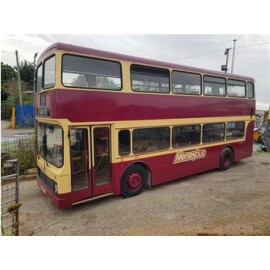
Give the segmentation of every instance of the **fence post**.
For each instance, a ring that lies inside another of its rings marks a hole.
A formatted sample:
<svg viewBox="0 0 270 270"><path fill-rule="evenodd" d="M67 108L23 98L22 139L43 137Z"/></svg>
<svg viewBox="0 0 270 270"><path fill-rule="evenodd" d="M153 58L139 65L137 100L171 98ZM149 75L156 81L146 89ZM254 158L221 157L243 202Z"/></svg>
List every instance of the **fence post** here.
<svg viewBox="0 0 270 270"><path fill-rule="evenodd" d="M15 108L16 107L12 106L12 129L15 129Z"/></svg>
<svg viewBox="0 0 270 270"><path fill-rule="evenodd" d="M8 169L8 175L1 176L1 192L2 196L1 201L1 235L19 236L19 208L22 204L19 201L19 166L18 159L9 159L2 163L4 168ZM2 162L2 154L1 156L1 164ZM14 166L16 170L14 173ZM16 177L16 180L13 178Z"/></svg>

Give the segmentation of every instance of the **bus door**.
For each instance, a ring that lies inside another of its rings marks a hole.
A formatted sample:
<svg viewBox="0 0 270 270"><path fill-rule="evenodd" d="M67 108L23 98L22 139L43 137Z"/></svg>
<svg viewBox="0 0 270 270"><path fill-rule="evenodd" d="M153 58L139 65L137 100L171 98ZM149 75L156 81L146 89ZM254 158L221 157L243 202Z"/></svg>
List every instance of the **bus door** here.
<svg viewBox="0 0 270 270"><path fill-rule="evenodd" d="M93 195L92 194L90 179L90 153L89 149L90 141L90 131L89 127L73 127L69 129L70 158L71 178L71 197L72 203L89 197Z"/></svg>
<svg viewBox="0 0 270 270"><path fill-rule="evenodd" d="M91 175L92 173L93 191L93 196L110 193L112 192L112 177L111 154L111 145L110 130L110 126L106 125L101 126L91 126L91 133L92 159L91 157L92 166Z"/></svg>

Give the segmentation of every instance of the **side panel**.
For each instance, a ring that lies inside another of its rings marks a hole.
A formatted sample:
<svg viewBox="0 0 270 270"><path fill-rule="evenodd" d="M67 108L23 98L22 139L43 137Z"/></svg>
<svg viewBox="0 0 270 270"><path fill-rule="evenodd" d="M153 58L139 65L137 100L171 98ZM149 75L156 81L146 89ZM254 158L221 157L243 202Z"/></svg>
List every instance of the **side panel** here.
<svg viewBox="0 0 270 270"><path fill-rule="evenodd" d="M245 158L252 156L253 150L253 135L254 125L254 121L251 121L248 125L246 131L246 140L243 142L235 144L233 146L235 154L234 157L234 161L238 161Z"/></svg>
<svg viewBox="0 0 270 270"><path fill-rule="evenodd" d="M65 90L58 89L46 92L46 106L50 107L50 117L55 118L66 118L72 122L93 122L108 121L131 120L189 118L206 117L241 116L254 114L255 101L251 99L219 98L196 96L159 95L135 93L107 92L99 91ZM39 106L39 98L37 95L37 109Z"/></svg>
<svg viewBox="0 0 270 270"><path fill-rule="evenodd" d="M252 132L249 132L252 130L253 122L251 122L247 129L247 137L245 141L236 143L229 143L216 146L212 146L210 145L205 147L201 146L192 150L187 151L179 149L176 153L153 157L144 159L142 155L140 159L119 163L115 163L113 167L115 179L115 194L117 195L121 194L120 185L121 178L127 167L134 163L141 163L146 165L150 169L151 177L151 185L153 186L196 174L218 168L220 155L222 151L225 147L231 147L235 154L235 162L252 155ZM200 155L203 151L204 155ZM194 154L197 158L193 158Z"/></svg>
<svg viewBox="0 0 270 270"><path fill-rule="evenodd" d="M122 175L128 166L133 163L137 162L145 164L149 168L151 172L151 185L153 186L157 185L198 173L216 168L218 167L219 163L219 155L222 150L224 146L215 146L217 147L200 148L206 150L206 154L204 158L197 159L193 160L180 161L175 163L177 153L183 152L180 150L176 153L153 157L144 159L142 158L132 162L120 163L115 163L115 181L119 182L114 186L119 187L120 185L120 180ZM120 189L116 189L115 192L116 194L120 194ZM192 151L183 151L185 154Z"/></svg>

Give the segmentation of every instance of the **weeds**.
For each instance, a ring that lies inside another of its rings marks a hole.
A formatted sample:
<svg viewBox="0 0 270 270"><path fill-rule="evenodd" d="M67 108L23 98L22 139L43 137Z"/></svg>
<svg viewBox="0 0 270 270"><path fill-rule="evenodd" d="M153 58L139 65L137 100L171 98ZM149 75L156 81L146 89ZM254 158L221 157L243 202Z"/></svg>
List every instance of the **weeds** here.
<svg viewBox="0 0 270 270"><path fill-rule="evenodd" d="M35 146L35 138L33 134L24 134L26 135L15 136L1 141L1 151L3 156L3 153L7 153L10 157L12 159L18 159L19 161L20 174L24 174L26 170L36 167ZM5 170L3 166L2 175L6 175L8 173L8 169Z"/></svg>

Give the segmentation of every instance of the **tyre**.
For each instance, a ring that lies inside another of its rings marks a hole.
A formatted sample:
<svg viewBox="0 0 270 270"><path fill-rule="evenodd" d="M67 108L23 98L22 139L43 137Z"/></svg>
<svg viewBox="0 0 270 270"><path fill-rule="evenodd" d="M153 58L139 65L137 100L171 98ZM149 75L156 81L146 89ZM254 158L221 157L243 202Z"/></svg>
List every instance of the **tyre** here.
<svg viewBox="0 0 270 270"><path fill-rule="evenodd" d="M147 182L147 172L142 166L138 164L134 164L129 167L125 172L122 177L121 182L121 191L122 195L126 197L130 197L135 196L139 194L145 189Z"/></svg>
<svg viewBox="0 0 270 270"><path fill-rule="evenodd" d="M233 151L229 148L225 148L221 153L220 157L219 168L219 169L223 171L229 169L229 168L233 162L234 158Z"/></svg>

